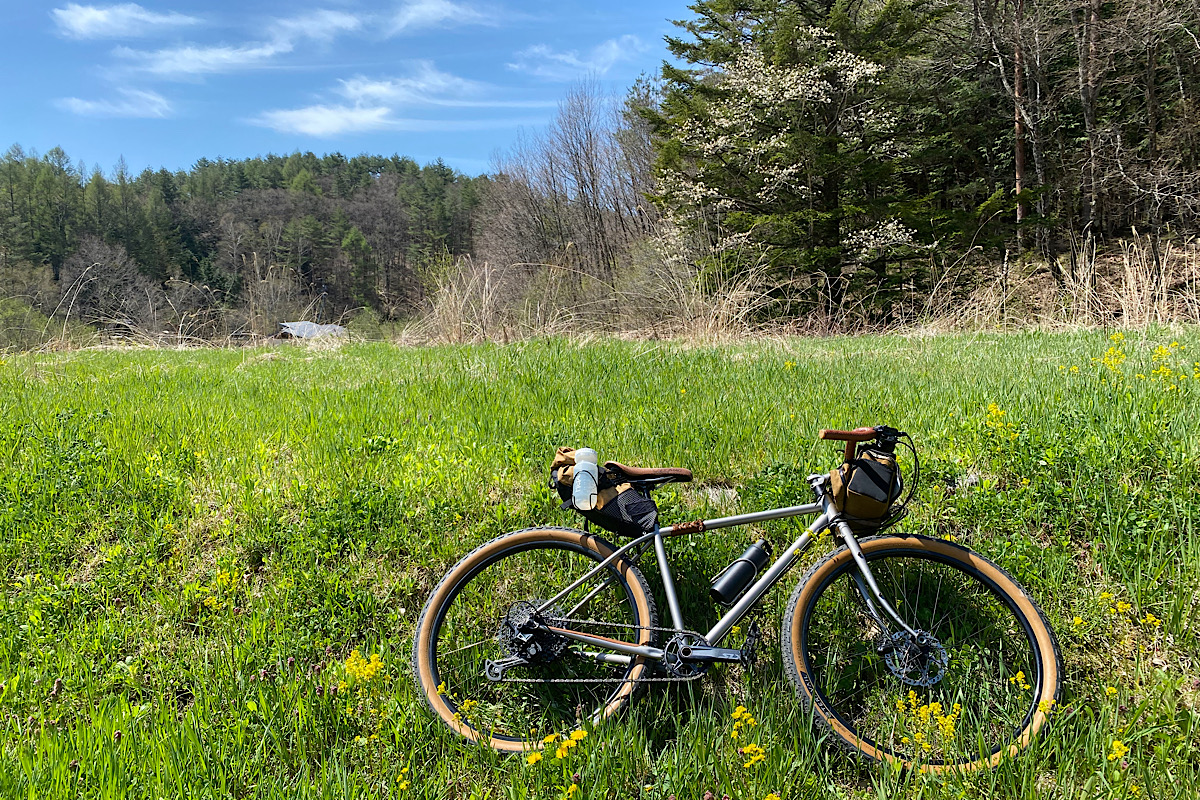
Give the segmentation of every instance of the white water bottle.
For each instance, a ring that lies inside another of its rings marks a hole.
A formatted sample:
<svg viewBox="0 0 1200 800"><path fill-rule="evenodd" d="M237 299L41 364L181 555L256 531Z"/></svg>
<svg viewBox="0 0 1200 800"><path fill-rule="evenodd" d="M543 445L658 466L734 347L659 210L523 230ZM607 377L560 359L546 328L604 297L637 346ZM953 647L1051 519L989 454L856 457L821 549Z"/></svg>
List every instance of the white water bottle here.
<svg viewBox="0 0 1200 800"><path fill-rule="evenodd" d="M575 451L575 463L572 486L572 499L574 507L581 511L588 511L594 509L596 505L598 492L598 461L597 454L592 448L581 448Z"/></svg>

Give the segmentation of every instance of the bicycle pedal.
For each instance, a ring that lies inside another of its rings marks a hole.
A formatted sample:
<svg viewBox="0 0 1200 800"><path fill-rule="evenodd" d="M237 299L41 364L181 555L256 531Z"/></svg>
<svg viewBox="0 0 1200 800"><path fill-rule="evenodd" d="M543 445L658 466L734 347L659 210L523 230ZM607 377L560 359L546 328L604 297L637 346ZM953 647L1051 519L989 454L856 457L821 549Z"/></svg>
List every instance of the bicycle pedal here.
<svg viewBox="0 0 1200 800"><path fill-rule="evenodd" d="M746 639L742 647L740 662L743 668L748 671L753 669L757 658L758 647L761 637L761 630L757 620L752 620L747 629Z"/></svg>

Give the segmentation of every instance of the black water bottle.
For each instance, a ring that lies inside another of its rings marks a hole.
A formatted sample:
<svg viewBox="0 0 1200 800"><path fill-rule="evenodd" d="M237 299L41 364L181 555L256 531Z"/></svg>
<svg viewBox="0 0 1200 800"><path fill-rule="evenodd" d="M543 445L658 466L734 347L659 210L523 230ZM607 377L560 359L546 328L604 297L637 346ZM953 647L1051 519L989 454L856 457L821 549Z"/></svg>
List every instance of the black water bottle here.
<svg viewBox="0 0 1200 800"><path fill-rule="evenodd" d="M723 605L731 605L736 599L751 583L770 558L771 552L769 543L765 539L761 539L749 547L744 553L717 576L713 581L710 591L712 598Z"/></svg>

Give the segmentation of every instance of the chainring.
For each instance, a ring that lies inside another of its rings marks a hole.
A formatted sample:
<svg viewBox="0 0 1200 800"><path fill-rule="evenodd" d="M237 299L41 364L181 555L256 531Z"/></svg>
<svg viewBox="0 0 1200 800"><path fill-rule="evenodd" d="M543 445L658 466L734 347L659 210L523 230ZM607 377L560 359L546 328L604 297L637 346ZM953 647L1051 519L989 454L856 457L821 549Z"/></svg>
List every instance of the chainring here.
<svg viewBox="0 0 1200 800"><path fill-rule="evenodd" d="M688 662L683 660L681 651L684 647L693 646L708 646L708 642L701 636L689 633L677 633L668 640L663 649L664 655L660 665L673 677L681 679L690 679L698 677L706 672L708 667L708 662Z"/></svg>

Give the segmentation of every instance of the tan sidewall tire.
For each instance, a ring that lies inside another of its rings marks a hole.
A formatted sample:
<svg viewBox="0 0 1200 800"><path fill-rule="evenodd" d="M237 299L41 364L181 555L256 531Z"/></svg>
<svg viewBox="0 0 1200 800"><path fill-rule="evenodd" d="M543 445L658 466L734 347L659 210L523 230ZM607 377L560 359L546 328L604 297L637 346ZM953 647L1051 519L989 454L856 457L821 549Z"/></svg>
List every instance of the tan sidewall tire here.
<svg viewBox="0 0 1200 800"><path fill-rule="evenodd" d="M533 528L504 535L477 548L461 560L440 582L427 602L419 620L414 643L414 669L418 685L429 706L451 729L468 740L489 746L502 752L523 752L542 748L541 742L512 741L486 736L455 717L453 711L438 692L431 656L432 622L441 606L452 596L465 576L481 562L512 548L541 543L561 542L584 547L606 559L614 550L613 546L599 537L579 530L560 528ZM638 613L637 624L654 625L653 602L642 576L630 562L622 558L614 562L633 598ZM639 657L634 663L628 680L604 709L602 715L605 719L621 710L628 702L648 666L644 658ZM650 644L654 632L644 629L638 644Z"/></svg>
<svg viewBox="0 0 1200 800"><path fill-rule="evenodd" d="M1016 607L1028 622L1036 640L1042 668L1042 680L1037 701L1057 704L1061 687L1062 668L1056 640L1040 609L1013 578L992 562L968 549L947 541L912 535L891 535L862 540L860 544L865 555L884 550L904 549L937 553L972 567L984 575L1013 600ZM784 645L792 679L801 697L836 735L852 748L872 759L913 766L908 762L862 741L833 714L815 694L800 648L804 610L813 601L815 593L827 576L853 559L848 549L842 547L812 568L792 597L784 623ZM1013 756L1026 746L1046 723L1048 714L1038 710L1014 742L989 758L958 765L918 765L921 772L969 771L996 766L1006 755Z"/></svg>

